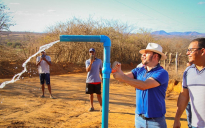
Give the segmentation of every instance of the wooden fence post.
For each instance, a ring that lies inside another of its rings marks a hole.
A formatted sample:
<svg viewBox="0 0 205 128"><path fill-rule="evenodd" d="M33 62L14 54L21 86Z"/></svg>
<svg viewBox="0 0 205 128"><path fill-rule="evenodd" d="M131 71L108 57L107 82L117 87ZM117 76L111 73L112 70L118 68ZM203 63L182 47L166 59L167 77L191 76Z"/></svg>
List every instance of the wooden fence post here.
<svg viewBox="0 0 205 128"><path fill-rule="evenodd" d="M172 58L172 53L169 53L168 65L166 69L168 69L166 70L170 69L171 62Z"/></svg>
<svg viewBox="0 0 205 128"><path fill-rule="evenodd" d="M178 52L176 52L175 65L175 70L177 74L178 68L178 61L177 63L178 59Z"/></svg>
<svg viewBox="0 0 205 128"><path fill-rule="evenodd" d="M169 53L169 62L168 62L170 66L170 64L172 59L171 55L172 57L172 53Z"/></svg>
<svg viewBox="0 0 205 128"><path fill-rule="evenodd" d="M178 68L181 62L180 57L181 59L181 53L179 53L178 58Z"/></svg>
<svg viewBox="0 0 205 128"><path fill-rule="evenodd" d="M164 66L163 66L165 70L166 68L166 58L164 61ZM167 56L167 52L165 52L165 56Z"/></svg>

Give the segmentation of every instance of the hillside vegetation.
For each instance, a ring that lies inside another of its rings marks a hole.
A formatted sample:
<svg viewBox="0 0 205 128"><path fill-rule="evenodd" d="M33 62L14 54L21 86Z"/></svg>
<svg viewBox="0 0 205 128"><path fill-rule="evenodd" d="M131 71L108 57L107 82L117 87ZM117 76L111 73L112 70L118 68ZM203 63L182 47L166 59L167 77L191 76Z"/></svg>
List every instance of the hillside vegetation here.
<svg viewBox="0 0 205 128"><path fill-rule="evenodd" d="M82 20L74 17L74 18L64 23L59 23L54 26L48 27L45 33L32 33L28 32L22 33L15 33L13 32L9 33L1 32L0 43L0 55L1 67L4 71L8 69L2 65L6 61L11 62L24 61L38 50L40 46L58 40L60 35L104 35L108 36L111 40L112 45L111 48L111 62L118 61L124 64L129 64L132 66L136 66L141 61L140 58L139 50L145 48L149 42L154 42L160 44L163 48L163 52L173 53L175 54L177 52L183 55L180 59L182 63L182 70L183 72L187 59L186 55L186 50L190 41L190 38L176 37L165 37L161 36L159 37L151 35L149 31L142 29L137 33L133 33L136 27L126 24L121 23L118 21L111 21L103 20L95 21L90 18L86 20ZM103 60L103 44L98 42L82 42L59 42L46 51L48 55L50 55L54 64L62 63L69 64L73 64L84 65L85 60L89 58L88 51L91 47L96 49L97 57ZM30 62L34 64L36 58L33 58ZM171 67L170 70L174 70Z"/></svg>

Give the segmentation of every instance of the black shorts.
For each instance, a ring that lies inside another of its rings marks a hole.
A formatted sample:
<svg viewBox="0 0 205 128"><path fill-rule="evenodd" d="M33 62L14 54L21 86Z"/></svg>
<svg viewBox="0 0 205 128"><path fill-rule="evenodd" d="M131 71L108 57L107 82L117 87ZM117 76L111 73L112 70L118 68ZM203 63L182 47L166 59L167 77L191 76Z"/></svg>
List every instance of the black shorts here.
<svg viewBox="0 0 205 128"><path fill-rule="evenodd" d="M43 85L46 80L46 84L49 85L50 85L50 74L48 73L41 73L43 74L39 74L40 80L41 85Z"/></svg>
<svg viewBox="0 0 205 128"><path fill-rule="evenodd" d="M85 89L86 93L87 94L91 94L96 93L97 94L101 94L101 83L99 84L94 84L86 83L86 91Z"/></svg>

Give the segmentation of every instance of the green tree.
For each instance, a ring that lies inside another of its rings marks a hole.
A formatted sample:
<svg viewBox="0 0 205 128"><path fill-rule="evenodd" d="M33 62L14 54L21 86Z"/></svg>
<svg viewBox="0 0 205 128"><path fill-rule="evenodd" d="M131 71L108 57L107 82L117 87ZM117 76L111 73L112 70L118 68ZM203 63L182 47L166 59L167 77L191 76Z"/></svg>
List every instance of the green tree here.
<svg viewBox="0 0 205 128"><path fill-rule="evenodd" d="M1 2L1 0L0 1L0 31L5 30L9 31L10 26L13 26L15 24L13 23L12 22L12 18L10 14L12 13L8 11L11 10L5 5Z"/></svg>

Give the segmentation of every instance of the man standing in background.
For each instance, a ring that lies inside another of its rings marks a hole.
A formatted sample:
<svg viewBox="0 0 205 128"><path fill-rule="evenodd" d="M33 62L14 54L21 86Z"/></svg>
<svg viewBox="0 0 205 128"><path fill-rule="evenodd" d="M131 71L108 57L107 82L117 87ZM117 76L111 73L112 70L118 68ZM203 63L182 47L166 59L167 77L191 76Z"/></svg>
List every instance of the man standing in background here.
<svg viewBox="0 0 205 128"><path fill-rule="evenodd" d="M47 56L45 50L41 52L41 56L38 56L36 60L36 65L38 66L38 70L40 79L40 82L42 86L42 91L43 95L40 97L43 98L45 97L44 93L45 85L44 87L44 83L46 80L46 84L47 84L50 95L50 98L54 99L53 98L52 93L51 93L50 78L50 72L51 60L50 56Z"/></svg>
<svg viewBox="0 0 205 128"><path fill-rule="evenodd" d="M102 63L101 59L99 59L95 57L95 53L96 53L94 48L91 48L89 51L90 59L86 60L85 64L86 66L86 70L88 73L87 72L86 87L86 94L90 94L89 99L90 97L90 107L89 111L94 111L93 100L93 93L96 93L97 95L98 102L100 103L101 108L100 112L102 110L102 106L101 89L101 82L100 73L102 78Z"/></svg>

